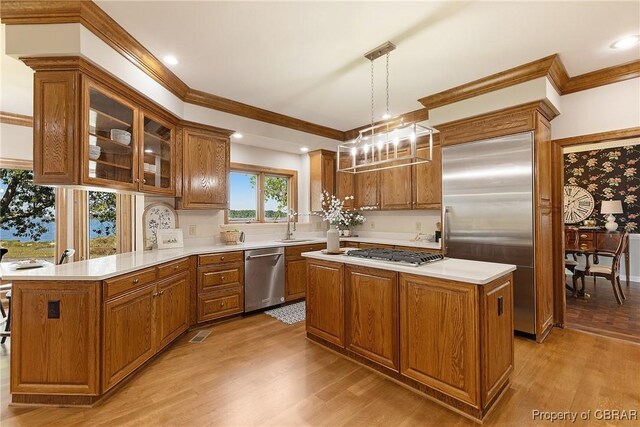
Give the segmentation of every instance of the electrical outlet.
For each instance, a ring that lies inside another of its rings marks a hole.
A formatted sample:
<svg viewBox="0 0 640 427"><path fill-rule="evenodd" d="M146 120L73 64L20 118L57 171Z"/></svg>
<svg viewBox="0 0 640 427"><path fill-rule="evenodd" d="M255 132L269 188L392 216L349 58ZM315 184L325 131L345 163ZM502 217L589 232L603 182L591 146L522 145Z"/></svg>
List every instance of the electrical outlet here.
<svg viewBox="0 0 640 427"><path fill-rule="evenodd" d="M188 232L189 236L196 236L197 234L197 226L193 224L188 226Z"/></svg>
<svg viewBox="0 0 640 427"><path fill-rule="evenodd" d="M375 229L375 223L374 221L370 221L369 223L370 227L370 229Z"/></svg>
<svg viewBox="0 0 640 427"><path fill-rule="evenodd" d="M421 222L420 223L419 221L415 223L415 231L420 232L422 231L422 227Z"/></svg>

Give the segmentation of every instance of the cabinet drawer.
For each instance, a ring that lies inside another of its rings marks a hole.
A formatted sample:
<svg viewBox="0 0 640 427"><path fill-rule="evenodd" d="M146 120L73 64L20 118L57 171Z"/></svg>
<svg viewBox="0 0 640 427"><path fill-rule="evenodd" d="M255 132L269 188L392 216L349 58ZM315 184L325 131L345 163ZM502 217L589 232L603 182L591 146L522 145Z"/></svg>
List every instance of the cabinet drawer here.
<svg viewBox="0 0 640 427"><path fill-rule="evenodd" d="M214 254L200 255L198 257L198 265L202 266L205 265L217 264L235 262L243 262L243 254L242 250L237 252L230 252Z"/></svg>
<svg viewBox="0 0 640 427"><path fill-rule="evenodd" d="M359 243L358 242L346 241L341 241L341 247L352 248L357 248L359 247Z"/></svg>
<svg viewBox="0 0 640 427"><path fill-rule="evenodd" d="M242 285L243 281L243 268L241 267L223 268L220 267L216 268L203 268L199 269L198 291L199 293L212 291L219 287L226 287L239 284Z"/></svg>
<svg viewBox="0 0 640 427"><path fill-rule="evenodd" d="M594 239L594 233L590 232L579 232L579 241L593 241Z"/></svg>
<svg viewBox="0 0 640 427"><path fill-rule="evenodd" d="M300 257L302 253L307 252L318 251L326 248L326 243L316 243L314 244L309 244L289 247L285 247L285 257Z"/></svg>
<svg viewBox="0 0 640 427"><path fill-rule="evenodd" d="M110 279L104 280L104 298L107 299L121 294L152 282L157 279L156 268L152 267L147 269Z"/></svg>
<svg viewBox="0 0 640 427"><path fill-rule="evenodd" d="M244 312L244 303L242 286L229 289L207 293L198 296L198 322L202 322Z"/></svg>
<svg viewBox="0 0 640 427"><path fill-rule="evenodd" d="M158 278L164 278L174 274L180 273L189 269L189 258L185 258L179 260L161 265L157 267L158 273Z"/></svg>

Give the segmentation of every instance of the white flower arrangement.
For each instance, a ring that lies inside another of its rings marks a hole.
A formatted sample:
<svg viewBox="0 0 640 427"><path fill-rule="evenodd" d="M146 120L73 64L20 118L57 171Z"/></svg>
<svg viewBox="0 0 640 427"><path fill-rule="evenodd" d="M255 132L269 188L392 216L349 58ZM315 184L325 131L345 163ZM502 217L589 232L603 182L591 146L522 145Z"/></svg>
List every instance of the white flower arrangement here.
<svg viewBox="0 0 640 427"><path fill-rule="evenodd" d="M345 209L344 204L349 200L353 200L355 196L346 196L343 200L323 190L322 193L322 210L314 213L314 215L320 216L323 220L328 221L330 225L338 226L342 228L346 228L364 223L366 219L361 213L355 210L349 211Z"/></svg>

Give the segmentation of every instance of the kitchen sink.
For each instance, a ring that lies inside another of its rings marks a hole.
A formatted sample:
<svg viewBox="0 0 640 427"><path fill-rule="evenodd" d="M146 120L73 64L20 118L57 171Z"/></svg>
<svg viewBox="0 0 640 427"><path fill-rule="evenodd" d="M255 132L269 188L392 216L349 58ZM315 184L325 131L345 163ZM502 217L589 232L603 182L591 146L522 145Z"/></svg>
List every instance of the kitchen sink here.
<svg viewBox="0 0 640 427"><path fill-rule="evenodd" d="M277 240L280 242L287 243L306 242L313 241L317 239L297 239L293 238L295 239L285 239Z"/></svg>

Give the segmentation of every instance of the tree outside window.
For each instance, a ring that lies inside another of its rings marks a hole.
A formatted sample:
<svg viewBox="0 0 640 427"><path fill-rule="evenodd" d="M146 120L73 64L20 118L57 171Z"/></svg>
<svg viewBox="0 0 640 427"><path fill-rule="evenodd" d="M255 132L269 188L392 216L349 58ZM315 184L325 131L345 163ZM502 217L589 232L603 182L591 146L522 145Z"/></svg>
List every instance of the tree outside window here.
<svg viewBox="0 0 640 427"><path fill-rule="evenodd" d="M104 256L116 254L117 250L116 227L116 197L115 193L95 191L89 191L88 197L89 227L89 258L96 258Z"/></svg>

